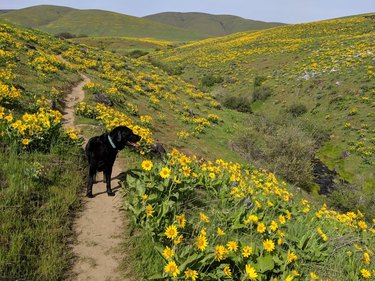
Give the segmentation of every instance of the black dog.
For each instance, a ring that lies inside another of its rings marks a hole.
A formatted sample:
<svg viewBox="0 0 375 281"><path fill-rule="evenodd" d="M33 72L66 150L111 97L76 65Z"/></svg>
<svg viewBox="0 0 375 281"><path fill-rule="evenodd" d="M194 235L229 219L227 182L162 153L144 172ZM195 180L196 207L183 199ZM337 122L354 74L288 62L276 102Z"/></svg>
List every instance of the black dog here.
<svg viewBox="0 0 375 281"><path fill-rule="evenodd" d="M85 148L85 152L89 163L89 171L86 196L93 199L92 188L95 176L97 171L103 171L108 196L114 196L115 194L111 188L111 178L112 168L119 150L122 150L126 146L136 146L136 144L141 138L141 137L133 133L132 130L125 126L120 126L115 128L110 132L91 138L88 142Z"/></svg>

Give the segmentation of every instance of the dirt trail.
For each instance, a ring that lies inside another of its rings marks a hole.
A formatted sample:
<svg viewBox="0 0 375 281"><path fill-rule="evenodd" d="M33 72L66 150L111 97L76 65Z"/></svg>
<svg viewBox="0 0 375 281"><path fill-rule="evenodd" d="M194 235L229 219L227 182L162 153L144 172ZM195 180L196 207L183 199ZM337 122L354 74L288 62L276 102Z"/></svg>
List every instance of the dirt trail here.
<svg viewBox="0 0 375 281"><path fill-rule="evenodd" d="M76 261L68 278L69 281L128 281L135 279L125 279L121 276L118 268L123 258L119 250L121 246L124 223L124 217L120 210L122 202L121 196L119 190L119 176L123 170L121 167L121 159L117 159L113 167L112 180L112 187L114 192L116 192L116 196L112 197L107 196L105 185L101 180L102 175L98 173L97 177L98 183L94 184L93 189L94 199L83 198L83 202L84 206L83 211L79 214L74 223L74 230L77 236L77 240L73 247L73 251L76 257ZM71 92L65 99L64 126L74 128L74 108L75 104L83 100L84 96L83 86L90 81L88 77L81 75L83 79Z"/></svg>

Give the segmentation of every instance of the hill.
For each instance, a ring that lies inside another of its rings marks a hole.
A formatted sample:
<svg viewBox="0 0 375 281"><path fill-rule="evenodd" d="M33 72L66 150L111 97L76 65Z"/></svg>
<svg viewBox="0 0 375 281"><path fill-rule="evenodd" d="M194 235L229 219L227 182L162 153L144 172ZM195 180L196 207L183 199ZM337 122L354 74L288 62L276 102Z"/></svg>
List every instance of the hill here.
<svg viewBox="0 0 375 281"><path fill-rule="evenodd" d="M186 81L190 81L210 92L229 107L250 112L248 121L255 130L241 133L244 137L238 136L233 146L252 162L258 162L298 182L296 174L302 175L302 170L298 173L281 172L289 163L281 164L280 152L273 151L277 139L287 138L284 128L292 124L297 127L306 127L300 137L308 135L312 137L311 147L315 147L313 153L306 148L305 154L307 162L310 157L319 157L331 170L331 174L338 174L344 182L340 184L337 178L333 184L338 190L333 196L337 202L343 200L341 207L358 206L362 196L360 191L351 197L350 203L344 199L346 192L352 193L353 189L363 191L367 194L371 194L375 187L374 167L375 163L374 128L374 89L373 50L374 22L373 17L367 14L348 18L287 26L249 33L240 33L220 38L207 39L171 50L163 50L148 58L155 64L171 72L177 70ZM306 161L297 162L298 156L295 163L301 168ZM314 162L306 170L313 171Z"/></svg>
<svg viewBox="0 0 375 281"><path fill-rule="evenodd" d="M72 258L71 246L66 246L71 240L72 213L81 205L80 195L86 170L79 133L87 137L100 134L119 125L126 125L142 137L138 149L121 151L127 160L123 167L125 179L121 178L124 195L124 205L128 211L132 241L126 249L128 259L124 262L129 270L138 269L139 280L173 280L183 278L207 280L233 279L290 280L294 279L309 280L361 280L374 275L374 222L357 209L364 206L359 204L349 212L341 213L307 200L304 193L264 169L259 170L239 157L228 147L228 141L237 133L245 134L247 114L224 108L211 96L179 78L153 66L149 62L130 58L82 45L76 45L39 31L1 24L0 79L0 208L0 274L7 280L62 280ZM80 79L82 72L93 82L85 84L85 100L76 107L77 123L81 129L80 133L61 127L65 96ZM170 153L163 159L153 158L152 145L155 141L162 143ZM356 19L350 32L357 40L368 25L365 18L361 23ZM364 98L362 110L369 106ZM279 138L278 142L285 146L286 142ZM206 78L205 85L213 81ZM197 59L204 60L197 52Z"/></svg>
<svg viewBox="0 0 375 281"><path fill-rule="evenodd" d="M240 17L228 15L215 15L195 12L189 13L166 12L147 16L143 18L166 24L193 31L198 33L203 31L206 34L208 34L213 37L228 35L232 33L255 30L259 30L285 25L281 23L271 23L246 19Z"/></svg>
<svg viewBox="0 0 375 281"><path fill-rule="evenodd" d="M150 37L163 40L184 41L191 41L209 37L210 36L196 33L171 26L155 22L140 18L107 11L95 10L79 10L65 7L46 5L41 5L13 11L6 13L0 15L1 18L10 22L19 24L23 26L35 28L44 31L54 34L65 32L73 34L77 36L83 35L90 36L114 36L119 37L123 36L130 37Z"/></svg>
<svg viewBox="0 0 375 281"><path fill-rule="evenodd" d="M175 42L168 41L164 41L151 38L145 38L123 37L76 37L69 40L76 43L84 44L102 49L119 54L137 57L145 55L152 51L159 50L163 48L169 48L175 45Z"/></svg>

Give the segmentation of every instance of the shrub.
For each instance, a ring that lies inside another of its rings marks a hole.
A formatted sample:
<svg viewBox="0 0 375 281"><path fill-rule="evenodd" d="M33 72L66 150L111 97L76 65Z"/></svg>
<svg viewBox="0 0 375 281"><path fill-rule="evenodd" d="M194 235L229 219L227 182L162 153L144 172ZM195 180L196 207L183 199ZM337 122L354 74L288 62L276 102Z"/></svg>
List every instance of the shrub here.
<svg viewBox="0 0 375 281"><path fill-rule="evenodd" d="M253 101L265 101L266 99L272 95L272 91L270 87L262 86L260 87L256 87L254 90L253 97Z"/></svg>
<svg viewBox="0 0 375 281"><path fill-rule="evenodd" d="M251 101L250 97L242 95L241 96L229 95L224 97L223 105L228 108L236 110L240 112L246 112L250 113L252 112L251 107Z"/></svg>
<svg viewBox="0 0 375 281"><path fill-rule="evenodd" d="M267 80L267 78L263 76L256 76L254 80L254 87L259 87L261 86L263 82Z"/></svg>
<svg viewBox="0 0 375 281"><path fill-rule="evenodd" d="M147 55L148 53L147 51L139 50L134 50L129 53L127 55L132 58L137 58Z"/></svg>
<svg viewBox="0 0 375 281"><path fill-rule="evenodd" d="M65 39L67 39L76 38L77 36L68 32L61 32L63 33L59 33L55 35L56 38Z"/></svg>
<svg viewBox="0 0 375 281"><path fill-rule="evenodd" d="M294 103L287 108L287 112L288 112L293 115L291 116L297 117L302 115L307 112L307 108L304 104L298 103Z"/></svg>
<svg viewBox="0 0 375 281"><path fill-rule="evenodd" d="M315 147L315 141L300 123L295 122L291 122L289 118L281 115L272 120L263 116L253 116L249 121L249 128L237 135L231 143L231 148L242 155L247 160L259 167L264 167L278 174L293 183L308 189L313 178L312 173L312 159Z"/></svg>
<svg viewBox="0 0 375 281"><path fill-rule="evenodd" d="M202 79L201 83L202 87L211 87L222 82L223 82L223 78L218 76L214 76L214 75L209 74L205 76Z"/></svg>

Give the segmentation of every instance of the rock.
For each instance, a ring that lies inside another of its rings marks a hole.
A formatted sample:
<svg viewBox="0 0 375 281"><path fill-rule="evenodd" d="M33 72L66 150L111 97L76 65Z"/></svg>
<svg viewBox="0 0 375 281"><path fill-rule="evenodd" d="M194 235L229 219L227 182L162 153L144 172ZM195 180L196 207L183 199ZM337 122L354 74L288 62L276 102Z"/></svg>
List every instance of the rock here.
<svg viewBox="0 0 375 281"><path fill-rule="evenodd" d="M158 143L154 143L153 145L152 143L151 149L151 153L156 156L156 157L161 158L163 159L166 155L166 151L163 146L162 144Z"/></svg>
<svg viewBox="0 0 375 281"><path fill-rule="evenodd" d="M94 94L94 96L95 100L99 102L100 103L102 103L109 106L113 106L113 102L104 94Z"/></svg>

